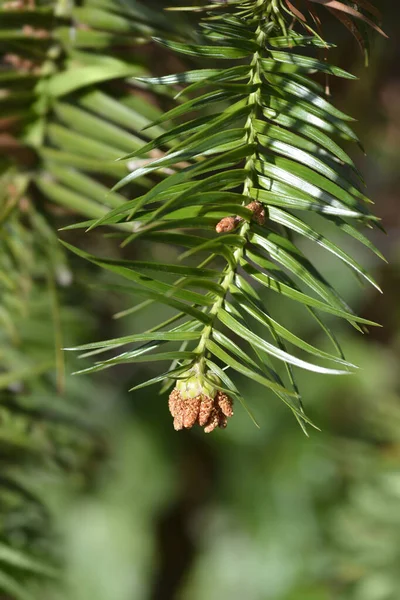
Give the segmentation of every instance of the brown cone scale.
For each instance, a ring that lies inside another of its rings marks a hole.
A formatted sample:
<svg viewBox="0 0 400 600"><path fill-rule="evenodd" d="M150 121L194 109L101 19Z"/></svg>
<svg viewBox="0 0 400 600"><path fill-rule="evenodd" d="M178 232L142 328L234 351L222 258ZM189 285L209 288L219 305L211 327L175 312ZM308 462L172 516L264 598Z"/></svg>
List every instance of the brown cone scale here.
<svg viewBox="0 0 400 600"><path fill-rule="evenodd" d="M174 426L175 430L190 429L197 423L204 428L205 433L211 433L216 427L226 428L228 419L233 416L233 402L231 398L222 392L218 391L213 399L206 395L202 395L192 398L183 398L179 390L175 388L171 393L169 399L169 409L174 419Z"/></svg>

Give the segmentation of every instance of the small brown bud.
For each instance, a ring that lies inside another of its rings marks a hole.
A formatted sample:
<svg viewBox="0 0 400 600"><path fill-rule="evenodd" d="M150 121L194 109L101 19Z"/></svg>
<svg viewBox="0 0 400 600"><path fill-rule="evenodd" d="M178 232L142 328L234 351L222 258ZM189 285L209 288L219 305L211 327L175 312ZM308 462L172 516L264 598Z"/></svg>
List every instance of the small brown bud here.
<svg viewBox="0 0 400 600"><path fill-rule="evenodd" d="M209 433L213 431L217 426L220 428L226 428L228 418L233 417L233 402L231 398L224 393L219 390L215 396L213 409L210 415L210 417L204 429L205 433Z"/></svg>
<svg viewBox="0 0 400 600"><path fill-rule="evenodd" d="M202 426L202 427L206 425L210 417L213 408L214 402L213 398L207 397L203 397L200 406L200 408L198 420L200 426Z"/></svg>
<svg viewBox="0 0 400 600"><path fill-rule="evenodd" d="M217 233L227 233L235 229L240 220L236 217L225 217L216 225L216 229Z"/></svg>
<svg viewBox="0 0 400 600"><path fill-rule="evenodd" d="M169 400L169 407L171 414L174 418L174 426L175 430L180 430L184 428L191 428L197 420L199 413L201 397L190 398L188 399L183 399L179 391L175 388L170 395Z"/></svg>
<svg viewBox="0 0 400 600"><path fill-rule="evenodd" d="M253 212L253 219L261 226L265 224L266 218L265 210L262 204L256 201L253 201L245 207Z"/></svg>
<svg viewBox="0 0 400 600"><path fill-rule="evenodd" d="M233 415L233 403L231 399L227 395L222 392L217 392L216 398L215 399L219 408L226 417L232 417Z"/></svg>
<svg viewBox="0 0 400 600"><path fill-rule="evenodd" d="M227 233L231 231L236 228L239 223L243 221L243 218L238 216L235 217L232 216L223 218L217 225L216 228L217 233ZM253 212L252 218L261 226L265 224L266 219L266 215L265 210L262 204L256 201L252 201L245 207Z"/></svg>
<svg viewBox="0 0 400 600"><path fill-rule="evenodd" d="M191 398L185 401L185 409L183 421L184 428L191 428L196 422L198 418L199 414L201 400L201 396L197 396L196 398Z"/></svg>

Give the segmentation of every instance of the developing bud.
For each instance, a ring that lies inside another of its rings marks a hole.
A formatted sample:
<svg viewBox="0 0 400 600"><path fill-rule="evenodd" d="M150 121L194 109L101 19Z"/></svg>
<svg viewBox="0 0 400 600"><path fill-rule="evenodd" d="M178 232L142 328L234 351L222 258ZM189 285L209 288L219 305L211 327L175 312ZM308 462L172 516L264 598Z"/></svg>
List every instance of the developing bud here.
<svg viewBox="0 0 400 600"><path fill-rule="evenodd" d="M227 233L235 229L243 220L243 218L238 216L232 217L225 217L219 221L216 227L217 233ZM262 204L256 201L251 201L245 208L249 209L253 213L252 218L257 224L261 226L265 224L266 219L266 215L265 210Z"/></svg>
<svg viewBox="0 0 400 600"><path fill-rule="evenodd" d="M237 217L225 217L216 225L216 229L217 233L227 233L231 231L233 231L240 221Z"/></svg>
<svg viewBox="0 0 400 600"><path fill-rule="evenodd" d="M212 432L216 427L225 428L229 417L233 416L233 402L231 398L219 390L220 379L210 372L207 375L208 381L192 371L190 375L187 379L179 380L176 385L169 398L169 409L174 419L174 426L175 430L187 429L191 428L197 423L203 428L206 433Z"/></svg>
<svg viewBox="0 0 400 600"><path fill-rule="evenodd" d="M246 208L252 211L253 215L253 219L257 224L261 226L265 224L266 217L265 210L262 204L256 201L253 201L246 206Z"/></svg>

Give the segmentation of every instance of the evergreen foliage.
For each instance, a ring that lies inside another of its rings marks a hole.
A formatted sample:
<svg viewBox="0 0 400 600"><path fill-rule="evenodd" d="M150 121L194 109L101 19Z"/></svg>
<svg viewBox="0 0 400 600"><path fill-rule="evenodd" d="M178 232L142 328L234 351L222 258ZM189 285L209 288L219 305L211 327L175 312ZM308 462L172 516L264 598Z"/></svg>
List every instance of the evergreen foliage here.
<svg viewBox="0 0 400 600"><path fill-rule="evenodd" d="M361 332L374 323L357 316L306 256L321 249L331 253L363 280L377 287L371 275L336 240L350 236L383 258L361 230L380 225L370 211L361 176L341 142L359 142L351 127L352 119L333 106L326 93L326 77L353 77L324 59L330 48L313 5L324 4L353 32L364 51L368 52L367 24L378 30L379 15L369 2L310 1L307 13L296 0L257 0L218 2L188 8L188 12L207 11L196 34L182 17L163 13L155 2L85 0L81 3L13 0L0 3L0 227L0 323L1 457L0 500L0 589L12 600L32 600L41 581L57 582L63 558L58 551L46 481L87 478L100 444L87 399L92 390L84 384L65 382L63 348L66 339L81 342L81 335L64 336L61 325L72 321L67 287L86 267L84 261L74 261L58 241L60 226L68 249L128 283L108 281L108 289L129 295L134 305L125 314L144 313L154 324L143 332L78 347L97 363L81 371L90 373L124 363L166 362L160 374L137 387L160 383L162 392L194 375L203 390L212 384L247 407L246 378L275 393L291 409L303 429L310 421L303 411L294 367L326 375L351 373L355 368L344 357L330 325L330 316L342 319ZM166 258L165 262L95 256L70 244L84 245L83 228L108 250L115 241L125 249L159 247ZM282 316L294 302L300 304L326 335L332 349L322 349L303 339ZM161 77L147 50L152 37L170 53L181 54L191 70ZM160 303L172 311L167 321L156 320ZM278 297L283 310L276 316L270 307ZM82 291L83 305L92 301L89 290ZM328 223L335 242L321 233ZM98 354L111 351L111 359L97 361ZM177 250L180 260L167 260ZM236 385L236 373L245 376Z"/></svg>
<svg viewBox="0 0 400 600"><path fill-rule="evenodd" d="M87 373L124 362L171 361L171 368L142 386L196 375L202 386L214 374L220 378L222 390L246 405L230 374L236 371L272 391L289 406L304 429L307 422L295 380L294 367L328 375L350 373L355 367L346 361L333 333L324 321L324 314L335 315L361 331L373 323L356 316L337 290L313 265L297 240L312 241L311 253L320 248L333 254L363 280L377 287L371 275L336 243L320 232L324 220L344 236L351 236L380 256L361 229L379 225L377 218L371 214L361 175L339 142L360 142L350 126L353 119L335 107L327 98L318 75L352 79L352 75L318 56L331 47L291 4L274 0L252 0L211 5L194 44L158 38L158 42L174 52L189 56L209 67L161 77L136 79L148 85L178 88L179 104L152 122L153 128L172 121L169 130L124 157L127 162L154 151L162 155L135 168L112 189L118 193L124 186L158 172L162 179L148 191L81 226L91 229L101 226L120 227L123 246L144 241L180 248L177 264L145 261L112 260L93 256L76 249L76 253L130 281L125 289L146 299L134 308L155 311L158 302L175 309L170 319L140 334L81 346L85 352L112 350L137 342L137 347L95 364ZM271 293L301 303L324 330L333 348L328 352L313 346L275 317L267 305ZM362 13L350 8L344 13L370 22ZM339 14L343 18L343 4L328 2ZM263 324L262 336L254 332L254 323ZM286 376L275 362L284 363ZM222 59L228 66L216 66Z"/></svg>

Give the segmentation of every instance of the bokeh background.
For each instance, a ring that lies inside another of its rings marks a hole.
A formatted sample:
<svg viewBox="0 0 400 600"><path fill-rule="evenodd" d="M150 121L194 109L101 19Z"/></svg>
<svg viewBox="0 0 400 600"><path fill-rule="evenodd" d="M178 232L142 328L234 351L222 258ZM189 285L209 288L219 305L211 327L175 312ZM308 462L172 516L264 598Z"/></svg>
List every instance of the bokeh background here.
<svg viewBox="0 0 400 600"><path fill-rule="evenodd" d="M348 359L361 367L354 376L343 378L297 373L308 416L322 429L305 437L291 414L275 397L246 381L238 381L261 427L257 429L239 405L227 429L207 436L200 429L174 433L165 395L159 395L157 386L131 394L126 390L153 374L150 367L127 365L93 375L71 376L78 364L76 356L66 356L66 396L72 405L86 408L86 426L95 432L96 444L87 441L80 431L64 433L68 443L61 447L57 435L57 458L71 476L66 478L34 463L29 471L32 485L46 497L47 516L21 513L17 505L2 523L3 530L14 532L14 544L24 546L29 535L38 555L51 549L66 564L68 588L36 583L40 599L51 600L67 597L74 600L380 600L400 599L400 198L400 5L390 0L380 0L388 41L373 36L370 68L366 69L356 43L332 21L329 36L339 43L330 60L359 75L360 80L333 82L332 93L338 107L359 119L355 127L367 151L366 156L353 148L353 158L363 173L387 233L372 232L372 240L388 259L387 265L355 243L347 246L375 276L385 295L360 285L330 257L314 250L314 258L361 316L383 324L363 336L344 323L334 324ZM67 308L61 316L66 346L123 335L143 328L143 318L134 315L115 320L112 315L130 307L125 296L85 287L93 268L72 257L70 263L76 265L74 281L66 281ZM42 315L40 332L24 327L26 345L52 337L46 307L37 300L37 311ZM304 321L302 334L313 343L324 345L317 331ZM57 404L57 399L45 385L34 393ZM293 303L293 312L285 317L287 326L302 319ZM175 58L163 61L164 73L176 67ZM148 46L155 62L166 52ZM79 306L83 293L90 304L89 314ZM48 518L48 537L37 534ZM1 457L8 464L20 457ZM94 252L99 240L88 242Z"/></svg>

